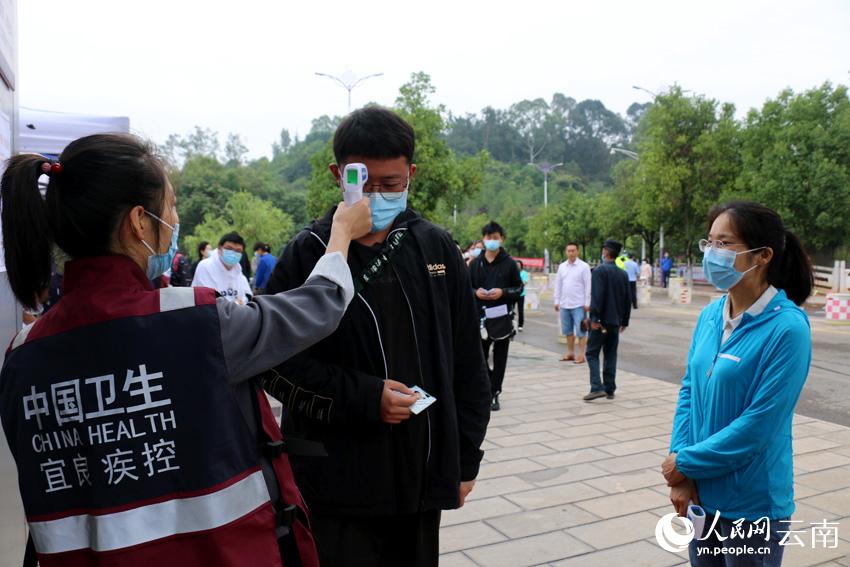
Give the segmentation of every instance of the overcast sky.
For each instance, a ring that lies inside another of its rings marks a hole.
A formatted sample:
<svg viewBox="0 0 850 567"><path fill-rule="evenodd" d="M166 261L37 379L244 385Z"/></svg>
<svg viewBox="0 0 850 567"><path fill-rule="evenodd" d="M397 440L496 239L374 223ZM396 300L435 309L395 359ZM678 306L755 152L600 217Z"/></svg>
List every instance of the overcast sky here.
<svg viewBox="0 0 850 567"><path fill-rule="evenodd" d="M436 0L416 2L382 1L288 1L146 0L140 3L109 0L19 0L19 105L46 110L128 116L133 130L160 143L171 133L186 133L198 124L219 131L223 142L227 132L239 132L254 157L268 154L282 127L304 137L314 116L347 112L346 90L314 72L366 74L384 72L353 90L353 108L370 101L390 105L412 71L429 72L437 89L434 99L456 114L476 112L488 105L501 108L526 98L546 98L559 91L578 100L594 97L621 115L633 101L647 102L650 96L630 88L635 84L657 92L675 82L693 91L736 104L740 113L789 87L800 91L828 82L850 83L850 2L783 0L640 1L594 0L579 2Z"/></svg>

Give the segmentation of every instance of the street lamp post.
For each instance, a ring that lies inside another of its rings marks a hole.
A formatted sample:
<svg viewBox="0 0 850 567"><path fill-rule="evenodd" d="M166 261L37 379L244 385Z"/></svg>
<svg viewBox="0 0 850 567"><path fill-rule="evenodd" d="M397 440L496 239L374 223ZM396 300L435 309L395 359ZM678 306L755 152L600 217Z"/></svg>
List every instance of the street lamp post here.
<svg viewBox="0 0 850 567"><path fill-rule="evenodd" d="M631 87L636 90L639 90L645 92L649 94L654 98L657 98L658 96L656 93L640 86L634 85Z"/></svg>
<svg viewBox="0 0 850 567"><path fill-rule="evenodd" d="M639 155L635 152L624 148L616 147L610 147L610 153L612 154L619 153L624 155L636 161L639 161Z"/></svg>
<svg viewBox="0 0 850 567"><path fill-rule="evenodd" d="M639 154L633 151L624 148L616 147L610 147L610 153L613 155L617 153L627 156L627 157L636 161L639 161ZM645 260L646 256L646 241L642 237L641 261ZM663 233L663 227L662 229L662 235Z"/></svg>
<svg viewBox="0 0 850 567"><path fill-rule="evenodd" d="M326 77L334 81L341 86L346 89L348 96L348 111L350 114L351 108L351 91L361 83L370 78L381 76L384 74L382 73L375 73L358 78L349 72L343 73L343 77L337 77L332 75L319 72L314 73L319 76Z"/></svg>
<svg viewBox="0 0 850 567"><path fill-rule="evenodd" d="M662 224L659 231L659 268L661 262L663 258L664 250L664 230ZM645 92L651 95L655 100L658 96L658 94L654 92L640 86L634 85L631 88ZM636 156L634 159L638 159ZM663 286L663 280L662 283Z"/></svg>
<svg viewBox="0 0 850 567"><path fill-rule="evenodd" d="M544 174L544 210L548 209L548 177L550 172L563 165L563 163L551 164L547 162L544 162L540 164L529 163L529 165L533 165ZM544 264L547 275L550 271L550 257L548 249L548 246L544 245ZM544 231L544 235L548 238L548 227Z"/></svg>

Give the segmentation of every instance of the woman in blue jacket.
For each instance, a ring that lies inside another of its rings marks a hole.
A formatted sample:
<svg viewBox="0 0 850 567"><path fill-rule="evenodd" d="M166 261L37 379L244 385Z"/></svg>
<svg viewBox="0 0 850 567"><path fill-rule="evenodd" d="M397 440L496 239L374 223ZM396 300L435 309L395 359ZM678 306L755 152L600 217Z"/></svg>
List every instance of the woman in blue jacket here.
<svg viewBox="0 0 850 567"><path fill-rule="evenodd" d="M781 565L781 532L792 529L786 522L794 511L792 452L792 422L794 409L806 379L811 359L811 334L807 316L800 307L809 296L813 285L812 265L797 236L786 229L776 212L756 203L734 202L714 208L709 215L709 239L700 241L707 281L728 294L702 310L693 336L674 420L669 455L661 467L671 489L671 500L678 514L686 515L688 502L701 503L707 515L705 526L711 527L716 512L721 517L710 534L697 535L690 548L691 565ZM755 555L712 555L715 547L731 548L752 545ZM744 519L743 527L737 530L734 521ZM769 530L757 531L769 523Z"/></svg>

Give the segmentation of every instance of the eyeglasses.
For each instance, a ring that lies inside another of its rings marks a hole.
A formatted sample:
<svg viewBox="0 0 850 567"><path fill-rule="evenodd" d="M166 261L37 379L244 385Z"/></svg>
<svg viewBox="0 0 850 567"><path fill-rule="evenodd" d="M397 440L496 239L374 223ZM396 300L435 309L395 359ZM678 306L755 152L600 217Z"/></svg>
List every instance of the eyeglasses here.
<svg viewBox="0 0 850 567"><path fill-rule="evenodd" d="M410 177L408 176L405 180L399 179L394 179L386 180L380 183L366 183L363 188L364 194L375 194L386 200L397 200L403 197L404 191L408 190Z"/></svg>
<svg viewBox="0 0 850 567"><path fill-rule="evenodd" d="M700 252L705 252L707 248L712 248L716 250L721 250L725 249L730 246L740 245L743 243L723 242L725 241L715 240L701 239L698 244Z"/></svg>

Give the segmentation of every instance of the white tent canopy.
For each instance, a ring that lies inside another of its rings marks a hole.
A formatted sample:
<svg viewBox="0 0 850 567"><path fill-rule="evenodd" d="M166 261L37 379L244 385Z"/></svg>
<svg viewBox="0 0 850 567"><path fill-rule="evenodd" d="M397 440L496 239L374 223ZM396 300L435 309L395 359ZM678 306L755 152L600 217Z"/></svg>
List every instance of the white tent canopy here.
<svg viewBox="0 0 850 567"><path fill-rule="evenodd" d="M90 134L101 133L129 132L129 118L75 114L32 109L20 106L19 110L18 151L22 153L36 153L54 156L60 154L67 144L76 139Z"/></svg>

